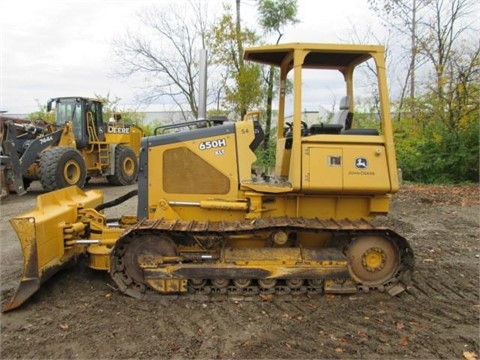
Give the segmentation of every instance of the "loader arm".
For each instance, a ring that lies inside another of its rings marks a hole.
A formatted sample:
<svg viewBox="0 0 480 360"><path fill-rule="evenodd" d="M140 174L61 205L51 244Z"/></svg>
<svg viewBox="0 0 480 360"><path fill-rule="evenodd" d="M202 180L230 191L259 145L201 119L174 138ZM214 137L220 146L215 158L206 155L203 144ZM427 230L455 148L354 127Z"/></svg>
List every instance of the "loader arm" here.
<svg viewBox="0 0 480 360"><path fill-rule="evenodd" d="M40 153L49 147L58 145L68 129L62 128L51 133L43 135L31 140L21 141L17 135L15 123L9 121L4 123L5 129L5 134L2 142L2 146L5 156L2 162L5 177L18 195L24 195L26 191L23 184L23 176L31 165L37 160Z"/></svg>

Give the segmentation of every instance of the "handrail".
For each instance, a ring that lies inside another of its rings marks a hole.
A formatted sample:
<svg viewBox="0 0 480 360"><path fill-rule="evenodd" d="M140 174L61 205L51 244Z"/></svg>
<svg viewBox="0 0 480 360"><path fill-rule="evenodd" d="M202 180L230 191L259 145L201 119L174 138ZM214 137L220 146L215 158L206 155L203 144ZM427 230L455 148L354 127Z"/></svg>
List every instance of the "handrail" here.
<svg viewBox="0 0 480 360"><path fill-rule="evenodd" d="M154 135L157 135L157 130L162 130L162 134L165 130L168 130L182 127L187 126L203 124L206 124L208 128L209 127L212 126L212 121L208 119L199 119L201 120L197 120L179 123L167 125L163 125L158 127L154 129Z"/></svg>

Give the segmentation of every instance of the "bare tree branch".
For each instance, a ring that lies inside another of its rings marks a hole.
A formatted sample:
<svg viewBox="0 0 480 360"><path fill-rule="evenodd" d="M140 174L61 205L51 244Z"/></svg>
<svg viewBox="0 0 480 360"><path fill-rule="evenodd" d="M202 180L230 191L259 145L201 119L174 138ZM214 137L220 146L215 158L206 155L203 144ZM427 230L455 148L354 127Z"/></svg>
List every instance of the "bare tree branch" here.
<svg viewBox="0 0 480 360"><path fill-rule="evenodd" d="M205 40L208 24L206 2L194 1L188 1L162 8L154 6L145 9L138 16L139 28L134 30L127 30L125 36L114 41L114 52L121 63L116 72L117 76L128 78L139 75L143 76L141 100L151 103L157 101L172 102L178 106L186 119L190 111L196 118L198 114L198 102L199 50L205 46Z"/></svg>

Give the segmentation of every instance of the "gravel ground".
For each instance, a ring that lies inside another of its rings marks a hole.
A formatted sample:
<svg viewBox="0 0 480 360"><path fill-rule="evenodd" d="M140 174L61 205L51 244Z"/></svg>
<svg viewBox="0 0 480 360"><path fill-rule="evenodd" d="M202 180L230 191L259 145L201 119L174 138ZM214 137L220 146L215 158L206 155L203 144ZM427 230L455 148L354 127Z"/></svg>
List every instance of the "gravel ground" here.
<svg viewBox="0 0 480 360"><path fill-rule="evenodd" d="M83 359L214 358L251 359L364 358L477 359L479 352L479 256L479 194L477 186L440 187L406 185L394 198L390 215L377 221L389 226L408 239L415 253L416 263L413 284L408 291L395 298L375 292L352 295L327 295L316 298L303 297L289 301L244 301L204 302L181 300L139 301L116 292L112 281L106 273L90 270L84 261L54 276L23 306L1 316L1 359ZM19 279L22 257L19 244L8 222L9 218L33 207L40 190L33 185L28 194L22 197L13 195L1 201L1 279L2 303L13 292ZM111 187L100 182L88 186L105 190L105 200L112 200L136 187ZM106 214L113 217L136 213L136 199L132 199Z"/></svg>

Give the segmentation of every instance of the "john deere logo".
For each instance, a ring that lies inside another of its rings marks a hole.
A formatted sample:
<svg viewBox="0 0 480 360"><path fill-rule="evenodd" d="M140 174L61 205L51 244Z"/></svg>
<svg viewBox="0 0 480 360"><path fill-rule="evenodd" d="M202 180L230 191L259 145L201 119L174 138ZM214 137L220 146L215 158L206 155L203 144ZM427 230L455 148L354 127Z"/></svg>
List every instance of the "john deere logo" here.
<svg viewBox="0 0 480 360"><path fill-rule="evenodd" d="M358 169L366 169L368 166L368 161L367 159L362 157L359 157L355 159L355 167Z"/></svg>

